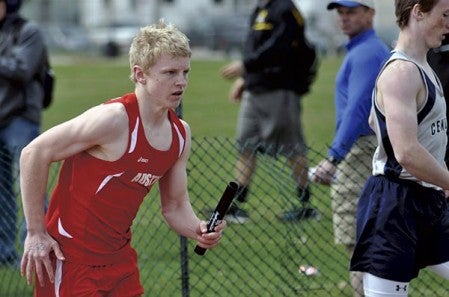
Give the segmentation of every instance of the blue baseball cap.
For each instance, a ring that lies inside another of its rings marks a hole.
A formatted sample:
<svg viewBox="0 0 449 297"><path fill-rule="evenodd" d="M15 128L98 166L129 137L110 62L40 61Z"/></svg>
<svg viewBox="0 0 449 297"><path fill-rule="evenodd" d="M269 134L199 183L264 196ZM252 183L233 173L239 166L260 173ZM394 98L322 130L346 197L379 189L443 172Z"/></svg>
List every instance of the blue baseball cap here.
<svg viewBox="0 0 449 297"><path fill-rule="evenodd" d="M335 0L337 1L332 1L328 3L327 9L330 10L340 6L352 8L360 6L365 6L372 9L375 9L374 1L372 0L357 0L353 1L345 0Z"/></svg>

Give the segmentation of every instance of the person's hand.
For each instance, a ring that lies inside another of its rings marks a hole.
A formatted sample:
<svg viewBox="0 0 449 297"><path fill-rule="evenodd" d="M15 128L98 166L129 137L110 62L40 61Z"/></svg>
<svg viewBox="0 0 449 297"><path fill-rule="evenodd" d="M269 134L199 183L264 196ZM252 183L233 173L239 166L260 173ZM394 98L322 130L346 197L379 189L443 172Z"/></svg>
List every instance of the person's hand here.
<svg viewBox="0 0 449 297"><path fill-rule="evenodd" d="M222 68L220 72L222 77L229 80L234 79L243 75L243 69L244 71L243 63L240 61L233 61Z"/></svg>
<svg viewBox="0 0 449 297"><path fill-rule="evenodd" d="M316 167L316 169L313 175L312 180L314 182L325 185L330 185L335 177L336 171L337 170L336 166L326 159L323 159Z"/></svg>
<svg viewBox="0 0 449 297"><path fill-rule="evenodd" d="M208 249L212 248L218 245L222 236L223 231L227 225L227 223L225 220L221 220L214 229L214 231L209 233L207 231L207 222L205 221L201 221L199 226L200 234L200 235L197 241L198 241L198 246Z"/></svg>
<svg viewBox="0 0 449 297"><path fill-rule="evenodd" d="M61 250L57 242L47 233L41 233L34 235L27 235L24 245L24 250L21 262L21 275L25 277L29 286L32 282L33 276L36 274L38 280L41 287L45 285L44 273L47 273L49 278L50 282L54 283L54 269L50 255L54 253L57 259L61 260L65 259Z"/></svg>
<svg viewBox="0 0 449 297"><path fill-rule="evenodd" d="M231 88L229 95L229 100L232 102L240 102L241 100L244 88L244 82L243 78L240 78L236 80Z"/></svg>

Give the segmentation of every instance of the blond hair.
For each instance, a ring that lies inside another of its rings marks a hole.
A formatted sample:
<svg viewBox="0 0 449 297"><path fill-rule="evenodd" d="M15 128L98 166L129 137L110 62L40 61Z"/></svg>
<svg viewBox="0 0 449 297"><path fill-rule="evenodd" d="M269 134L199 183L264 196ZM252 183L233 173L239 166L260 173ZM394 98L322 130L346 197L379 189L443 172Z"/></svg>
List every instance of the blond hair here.
<svg viewBox="0 0 449 297"><path fill-rule="evenodd" d="M141 28L138 34L134 38L130 47L129 54L129 61L131 70L130 81L136 82L132 68L136 65L141 67L145 73L149 71L149 70L163 54L168 54L174 57L191 57L191 50L189 45L189 41L185 34L180 31L172 24L166 24L162 19L158 23Z"/></svg>

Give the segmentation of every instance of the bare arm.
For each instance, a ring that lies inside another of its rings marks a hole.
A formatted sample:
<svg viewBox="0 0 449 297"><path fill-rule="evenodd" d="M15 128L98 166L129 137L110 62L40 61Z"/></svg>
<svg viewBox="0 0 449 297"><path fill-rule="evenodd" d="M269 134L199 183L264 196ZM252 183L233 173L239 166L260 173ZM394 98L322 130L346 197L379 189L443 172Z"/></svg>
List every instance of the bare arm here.
<svg viewBox="0 0 449 297"><path fill-rule="evenodd" d="M121 145L127 132L127 117L121 104L109 104L95 107L75 118L50 129L34 140L22 150L20 161L20 183L24 212L28 231L22 260L21 273L27 276L27 281L30 285L35 270L41 285L43 285L43 269L45 268L52 282L54 281L54 274L50 262L49 254L53 251L58 259L63 261L64 257L57 243L47 233L44 216L44 203L49 169L52 162L63 160L79 152L86 150L99 158L108 159L116 159L126 148L126 138L125 145L122 149Z"/></svg>
<svg viewBox="0 0 449 297"><path fill-rule="evenodd" d="M227 223L224 221L215 228L215 232L207 233L207 223L199 219L193 211L190 201L187 188L187 177L186 168L191 146L191 140L190 129L186 123L184 123L187 133L185 149L182 155L170 170L159 182L160 195L163 215L169 225L179 234L197 241L199 245L204 248L211 248L217 245L221 236L221 232Z"/></svg>
<svg viewBox="0 0 449 297"><path fill-rule="evenodd" d="M396 159L402 167L406 169L412 175L421 180L438 186L444 189L449 189L449 172L418 142L417 133L418 129L417 116L416 117L417 110L424 100L424 85L422 79L416 66L410 62L400 61L396 61L387 67L378 80L378 103L386 118L386 124Z"/></svg>

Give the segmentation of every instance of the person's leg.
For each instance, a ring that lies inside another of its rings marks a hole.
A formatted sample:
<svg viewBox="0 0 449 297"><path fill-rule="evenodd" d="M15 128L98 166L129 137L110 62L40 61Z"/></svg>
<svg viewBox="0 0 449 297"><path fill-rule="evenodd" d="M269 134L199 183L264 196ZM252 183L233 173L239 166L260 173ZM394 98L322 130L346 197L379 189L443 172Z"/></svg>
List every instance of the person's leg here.
<svg viewBox="0 0 449 297"><path fill-rule="evenodd" d="M242 224L248 221L249 217L248 213L240 207L242 203L247 202L247 198L249 189L249 185L256 166L257 161L255 153L244 152L240 154L235 166L236 174L236 181L239 187L233 202L230 207L225 218L228 222Z"/></svg>
<svg viewBox="0 0 449 297"><path fill-rule="evenodd" d="M376 140L373 135L368 137L361 137L353 146L351 150L343 161L339 165L336 179L331 185L331 191L333 218L334 238L336 244L345 244L350 258L352 257L356 240L356 220L357 206L362 189L366 181L371 174L371 166L372 158L376 145ZM363 295L363 278L361 273L357 272L350 272L349 278L353 291L353 296L358 297ZM357 163L357 169L353 166Z"/></svg>
<svg viewBox="0 0 449 297"><path fill-rule="evenodd" d="M356 193L350 191L342 181L340 178L332 186L331 191L333 215L332 220L333 218L334 238L335 244L345 244L350 259L353 255L356 233L356 224L355 220L358 197ZM363 297L363 274L359 272L349 271L349 281L353 290L353 297Z"/></svg>
<svg viewBox="0 0 449 297"><path fill-rule="evenodd" d="M440 197L445 194L434 189L426 188L412 181L395 179L380 175L369 177L360 195L357 213L357 238L350 264L350 271L361 271L365 272L363 280L364 292L366 296L407 296L410 280L418 275L417 267L426 260L427 261L429 257L419 257L419 250L429 255L432 250L425 245L418 245L417 240L423 242L430 242L432 247L436 241L429 236L430 241L422 235L422 230L435 230L435 218L428 214L429 205L435 205L434 209L439 208ZM416 220L417 211L421 213L424 220Z"/></svg>
<svg viewBox="0 0 449 297"><path fill-rule="evenodd" d="M12 165L13 153L6 145L4 141L0 141L0 265L14 265L14 263L18 258L16 250L14 245L15 241L16 231L17 207L16 200L13 189ZM1 132L1 139L5 141L4 130Z"/></svg>
<svg viewBox="0 0 449 297"><path fill-rule="evenodd" d="M353 290L353 297L362 297L366 295L364 295L363 284L363 273L361 272L350 271L349 276L351 286Z"/></svg>
<svg viewBox="0 0 449 297"><path fill-rule="evenodd" d="M409 282L399 282L380 278L366 272L363 276L363 281L364 293L366 297L404 297L408 296L409 286Z"/></svg>
<svg viewBox="0 0 449 297"><path fill-rule="evenodd" d="M128 259L122 263L103 265L87 265L64 261L56 260L54 265L55 269L55 282L51 284L46 273L44 275L46 279L44 287L39 286L35 286L35 297L45 297L58 296L62 297L81 296L91 296L132 297L143 296L143 288L141 285L137 264L137 260Z"/></svg>
<svg viewBox="0 0 449 297"><path fill-rule="evenodd" d="M248 214L240 208L240 204L246 202L249 190L250 181L256 166L257 161L256 157L257 149L261 144L258 127L259 115L256 107L258 103L258 99L257 95L249 92L244 92L243 95L237 121L236 146L239 156L236 162L235 169L235 180L239 186L236 196L225 218L228 222L239 223L245 223L249 218Z"/></svg>
<svg viewBox="0 0 449 297"><path fill-rule="evenodd" d="M297 195L301 204L306 207L310 200L310 193L308 177L308 168L309 164L308 160L305 156L301 155L296 155L289 159L289 163L292 169L293 177L297 185L296 191Z"/></svg>
<svg viewBox="0 0 449 297"><path fill-rule="evenodd" d="M242 203L247 202L247 198L248 194L250 181L255 169L257 160L255 153L244 152L240 154L235 166L236 174L236 181L238 185L238 189L235 197L233 202L230 207L225 218L228 222L242 224L249 220L249 216L247 212L240 207Z"/></svg>
<svg viewBox="0 0 449 297"><path fill-rule="evenodd" d="M433 272L446 279L449 280L449 262L446 262L441 264L429 266L426 268Z"/></svg>
<svg viewBox="0 0 449 297"><path fill-rule="evenodd" d="M269 109L277 112L272 115L271 124L266 126L272 129L266 129L265 139L275 148L274 155L284 155L287 159L292 172L292 176L296 185L296 196L295 203L300 204L291 210L283 213L278 216L280 220L285 222L296 221L306 218L317 217L317 211L309 206L311 195L308 176L309 162L307 155L307 146L303 131L301 120L301 98L294 92L287 90L277 91L277 99Z"/></svg>
<svg viewBox="0 0 449 297"><path fill-rule="evenodd" d="M256 166L257 161L255 153L248 152L244 152L240 154L238 159L236 163L236 181L239 186L239 190L237 196L237 200L241 202L246 202L247 198L247 193L250 182Z"/></svg>
<svg viewBox="0 0 449 297"><path fill-rule="evenodd" d="M35 123L20 117L17 117L12 120L8 126L2 130L2 139L4 139L6 154L0 167L2 174L2 188L7 195L2 197L8 197L4 209L8 213L3 216L5 224L8 224L7 230L8 234L8 243L13 251L13 256L18 257L14 247L17 230L17 226L18 206L17 202L19 191L19 164L20 154L23 148L35 138L39 135L39 125ZM25 223L23 223L21 228L25 228ZM16 263L9 263L15 265Z"/></svg>
<svg viewBox="0 0 449 297"><path fill-rule="evenodd" d="M349 274L349 278L351 286L353 290L353 297L362 297L364 296L363 285L363 277L364 273L357 271L350 271ZM351 244L346 246L349 256L349 258L351 258L353 254L354 250L354 245Z"/></svg>
<svg viewBox="0 0 449 297"><path fill-rule="evenodd" d="M296 183L296 195L300 205L292 210L283 213L278 216L279 219L284 222L290 222L297 221L302 219L311 218L317 218L318 214L317 210L309 206L311 195L308 179L308 159L304 156L298 154L288 159L289 164L292 169L293 177Z"/></svg>
<svg viewBox="0 0 449 297"><path fill-rule="evenodd" d="M308 159L304 156L300 155L296 155L289 159L289 163L292 169L293 175L293 177L297 185L297 188L300 189L304 191L308 188L309 181L308 180L308 163L309 165ZM307 203L310 197L305 197L301 195L299 195L300 200Z"/></svg>
<svg viewBox="0 0 449 297"><path fill-rule="evenodd" d="M298 199L299 198L301 202L309 202L310 197L308 172L309 168L309 162L307 156L307 146L303 131L301 120L302 109L301 108L301 98L293 92L287 91L284 95L285 102L281 105L280 110L279 117L277 121L281 123L284 122L284 128L278 128L282 131L281 136L275 136L278 140L278 144L287 150L279 153L285 153L288 157L289 164L292 169L293 178L297 186Z"/></svg>
<svg viewBox="0 0 449 297"><path fill-rule="evenodd" d="M121 263L113 266L114 269L111 274L111 281L110 285L113 288L108 296L113 297L138 297L143 296L144 290L141 284L137 262L137 258L133 261L129 261L129 263Z"/></svg>

